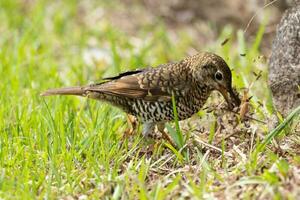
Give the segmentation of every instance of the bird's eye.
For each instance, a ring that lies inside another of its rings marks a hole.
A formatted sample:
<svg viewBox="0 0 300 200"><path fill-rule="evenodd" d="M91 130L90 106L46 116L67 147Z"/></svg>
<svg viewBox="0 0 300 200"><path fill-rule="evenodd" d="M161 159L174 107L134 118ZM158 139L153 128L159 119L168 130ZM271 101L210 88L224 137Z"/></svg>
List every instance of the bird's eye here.
<svg viewBox="0 0 300 200"><path fill-rule="evenodd" d="M215 78L217 81L221 81L223 78L223 74L219 71L218 70L215 74Z"/></svg>

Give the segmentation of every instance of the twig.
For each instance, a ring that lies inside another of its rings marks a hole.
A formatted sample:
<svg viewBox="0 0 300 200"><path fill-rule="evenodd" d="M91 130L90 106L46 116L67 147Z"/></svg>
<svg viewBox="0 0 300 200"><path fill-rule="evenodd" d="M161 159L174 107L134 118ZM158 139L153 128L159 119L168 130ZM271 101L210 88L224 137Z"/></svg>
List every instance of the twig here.
<svg viewBox="0 0 300 200"><path fill-rule="evenodd" d="M252 120L265 124L268 124L266 122L255 118L251 117L247 115L245 115L244 118ZM224 108L225 109L223 110L229 111L238 115L239 115L239 113L235 111L231 110L227 108ZM208 109L210 108L208 107L204 107L203 110ZM215 111L215 109L219 106L213 108ZM223 108L219 108L219 109L223 109ZM210 112L212 111L210 110L209 110Z"/></svg>
<svg viewBox="0 0 300 200"><path fill-rule="evenodd" d="M195 138L195 139L197 142L202 144L217 151L222 152L223 152L223 150L219 148L205 142L196 137ZM231 156L231 154L227 152L224 152L224 154Z"/></svg>
<svg viewBox="0 0 300 200"><path fill-rule="evenodd" d="M268 124L266 122L252 117L245 115L244 118L245 118L259 122L264 124ZM227 109L225 110L228 111L229 111L238 115L239 115L239 113L235 111Z"/></svg>
<svg viewBox="0 0 300 200"><path fill-rule="evenodd" d="M209 153L210 155L210 150L206 151L206 152L202 158L199 165L198 166L195 172L196 176L198 174L203 165L205 161L208 157Z"/></svg>
<svg viewBox="0 0 300 200"><path fill-rule="evenodd" d="M225 140L236 134L240 132L241 131L235 131L231 133L225 136L226 137L222 138L216 142L216 145L219 145L222 141L224 139Z"/></svg>
<svg viewBox="0 0 300 200"><path fill-rule="evenodd" d="M248 23L245 29L244 28L244 33L246 33L250 25L258 13L259 12L269 6L278 1L279 0L274 0L270 2L265 5L261 8L258 9L251 18Z"/></svg>

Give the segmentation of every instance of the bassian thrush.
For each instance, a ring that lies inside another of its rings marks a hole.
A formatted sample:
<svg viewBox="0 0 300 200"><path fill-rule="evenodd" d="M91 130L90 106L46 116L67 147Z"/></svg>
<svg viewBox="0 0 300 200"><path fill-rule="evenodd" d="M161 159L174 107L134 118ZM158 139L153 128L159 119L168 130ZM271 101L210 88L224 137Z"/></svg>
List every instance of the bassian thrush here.
<svg viewBox="0 0 300 200"><path fill-rule="evenodd" d="M121 73L117 76L104 79L101 83L84 86L79 86L48 90L42 94L43 96L58 95L77 95L108 102L141 120L144 125L142 133L145 137L152 133L157 125L159 131L169 140L164 130L164 124L174 119L172 96L174 94L179 120L187 119L199 111L206 101L212 91L217 90L222 94L227 102L229 107L240 105L240 100L236 94L232 91L232 77L230 69L224 60L220 57L212 53L204 52L186 58L178 62L163 64L155 68L149 68Z"/></svg>

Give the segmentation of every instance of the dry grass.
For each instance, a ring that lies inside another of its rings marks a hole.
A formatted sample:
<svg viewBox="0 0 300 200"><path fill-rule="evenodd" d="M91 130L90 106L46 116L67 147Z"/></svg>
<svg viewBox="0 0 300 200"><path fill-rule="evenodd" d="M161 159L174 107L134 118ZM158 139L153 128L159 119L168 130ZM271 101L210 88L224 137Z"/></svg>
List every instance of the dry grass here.
<svg viewBox="0 0 300 200"><path fill-rule="evenodd" d="M246 42L243 31L235 31L229 26L225 26L220 34L205 45L186 30L169 31L159 19L145 20L134 33L128 33L120 27L113 26L108 12L112 9L125 9L114 1L107 2L85 1L79 3L71 1L0 1L0 72L2 77L0 87L0 197L4 199L180 199L188 198L201 199L297 199L300 194L300 166L299 147L300 143L299 114L294 113L294 123L280 122L280 126L283 130L276 129L272 132L276 126L270 93L267 87L267 58L260 53L260 45L264 35L267 19L263 20L256 34ZM225 110L226 106L219 94L215 93L206 104L206 108L190 119L177 123L169 123L168 130L173 137L182 137L182 149L175 148L159 139L146 140L139 134L124 140L122 135L127 127L125 116L123 112L109 105L89 100L69 97L41 98L38 93L48 88L84 84L98 81L102 77L116 74L122 71L179 59L201 50L209 50L221 55L233 70L233 83L241 96L247 87L250 98L249 109L243 121L239 115ZM196 30L205 32L207 26ZM221 45L226 38L230 38L226 44ZM261 70L261 79L256 79Z"/></svg>

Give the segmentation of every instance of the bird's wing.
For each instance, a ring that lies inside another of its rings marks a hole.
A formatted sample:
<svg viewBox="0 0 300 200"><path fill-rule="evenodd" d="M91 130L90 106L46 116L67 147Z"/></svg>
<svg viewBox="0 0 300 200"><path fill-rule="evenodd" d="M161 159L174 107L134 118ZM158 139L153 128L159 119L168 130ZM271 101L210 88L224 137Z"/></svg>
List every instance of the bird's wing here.
<svg viewBox="0 0 300 200"><path fill-rule="evenodd" d="M136 74L144 71L148 69L135 69L137 70L127 71L119 74L119 75L111 77L107 77L102 80L116 80L121 78L125 76Z"/></svg>
<svg viewBox="0 0 300 200"><path fill-rule="evenodd" d="M117 76L106 79L107 80L112 80L101 84L92 85L86 89L87 91L100 92L111 95L139 99L143 99L149 101L167 101L171 100L172 92L184 94L187 94L189 89L187 81L187 76L181 68L181 66L175 63L167 64L154 68L136 71L126 72L121 74Z"/></svg>

